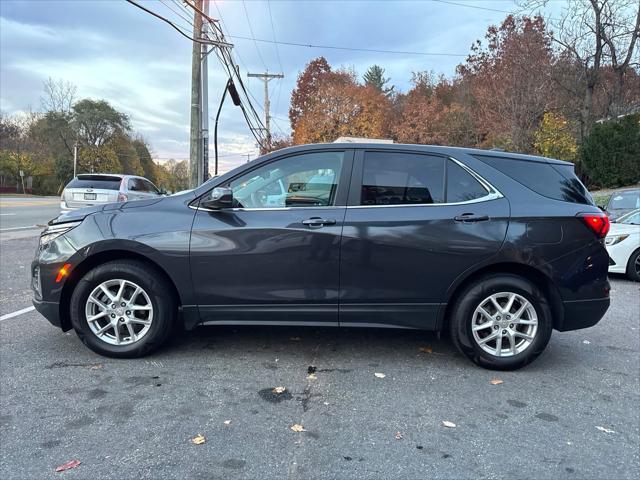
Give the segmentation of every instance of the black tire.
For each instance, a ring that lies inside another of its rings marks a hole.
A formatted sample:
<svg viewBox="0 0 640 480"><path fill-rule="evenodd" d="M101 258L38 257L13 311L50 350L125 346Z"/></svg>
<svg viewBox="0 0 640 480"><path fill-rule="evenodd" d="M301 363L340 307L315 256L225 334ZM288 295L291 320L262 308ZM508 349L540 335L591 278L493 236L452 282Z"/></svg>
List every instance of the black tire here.
<svg viewBox="0 0 640 480"><path fill-rule="evenodd" d="M133 358L143 356L158 348L165 343L172 331L175 324L177 305L170 287L162 274L149 265L139 261L131 260L117 260L100 265L87 272L75 287L70 303L70 317L72 325L78 336L85 345L95 352L105 356L119 358ZM113 279L121 279L128 280L142 287L149 297L153 310L153 320L148 331L140 340L128 345L112 345L100 339L90 328L85 316L85 305L90 294L101 283Z"/></svg>
<svg viewBox="0 0 640 480"><path fill-rule="evenodd" d="M640 249L633 252L628 261L626 269L627 276L633 281L640 282L640 272L637 271L635 264L640 256Z"/></svg>
<svg viewBox="0 0 640 480"><path fill-rule="evenodd" d="M456 296L455 302L449 318L449 332L453 343L461 353L478 365L485 368L495 370L513 370L518 369L530 363L538 357L548 344L553 327L551 310L547 299L543 293L536 285L522 277L511 274L490 274L474 281ZM484 351L475 340L472 333L472 321L475 310L481 303L491 295L500 292L512 292L522 296L532 305L536 312L538 319L538 328L533 340L529 346L521 352L509 357L498 357Z"/></svg>

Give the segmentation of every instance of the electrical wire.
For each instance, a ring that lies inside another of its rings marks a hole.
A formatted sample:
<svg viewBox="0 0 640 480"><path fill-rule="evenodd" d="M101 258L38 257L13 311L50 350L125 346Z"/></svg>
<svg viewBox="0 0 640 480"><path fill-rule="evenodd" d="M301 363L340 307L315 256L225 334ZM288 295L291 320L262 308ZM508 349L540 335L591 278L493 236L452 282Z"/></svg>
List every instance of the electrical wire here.
<svg viewBox="0 0 640 480"><path fill-rule="evenodd" d="M278 46L276 36L273 18L270 4L270 0L267 0L268 9L273 37L275 44L276 55L280 69L280 73L284 73L284 69L282 64Z"/></svg>
<svg viewBox="0 0 640 480"><path fill-rule="evenodd" d="M246 5L245 0L242 0L242 2L247 22L251 36L252 39L254 39L254 43L258 56L264 67L267 72L268 68L263 58L259 48L255 39L255 34L254 34L248 11Z"/></svg>
<svg viewBox="0 0 640 480"><path fill-rule="evenodd" d="M139 4L133 0L124 0L127 2L168 24L181 34L183 36L189 40L193 42L201 44L210 45L210 42L206 42L199 39L194 38L185 33L175 24L170 20L159 14Z"/></svg>

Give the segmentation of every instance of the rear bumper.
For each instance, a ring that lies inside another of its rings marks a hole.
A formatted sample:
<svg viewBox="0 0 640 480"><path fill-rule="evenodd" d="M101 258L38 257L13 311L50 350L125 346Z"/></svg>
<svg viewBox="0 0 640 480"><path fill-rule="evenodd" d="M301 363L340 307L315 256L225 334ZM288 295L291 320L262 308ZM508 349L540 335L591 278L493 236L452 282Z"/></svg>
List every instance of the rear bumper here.
<svg viewBox="0 0 640 480"><path fill-rule="evenodd" d="M597 324L605 314L609 307L611 299L607 298L583 300L571 301L567 301L563 302L564 310L564 317L561 325L556 325L556 329L560 331L565 331L576 330L591 327Z"/></svg>
<svg viewBox="0 0 640 480"><path fill-rule="evenodd" d="M53 325L57 327L61 327L61 321L59 311L59 302L51 302L40 300L34 298L32 301L35 308L38 312L42 315Z"/></svg>

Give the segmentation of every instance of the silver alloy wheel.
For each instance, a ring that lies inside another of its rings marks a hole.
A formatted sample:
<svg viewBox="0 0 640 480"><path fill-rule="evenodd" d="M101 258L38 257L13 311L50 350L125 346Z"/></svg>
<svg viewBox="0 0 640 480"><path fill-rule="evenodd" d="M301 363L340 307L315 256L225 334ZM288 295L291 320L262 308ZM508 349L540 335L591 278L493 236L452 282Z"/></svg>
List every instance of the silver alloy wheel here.
<svg viewBox="0 0 640 480"><path fill-rule="evenodd" d="M636 274L639 275L640 275L640 255L638 255L635 260L634 265Z"/></svg>
<svg viewBox="0 0 640 480"><path fill-rule="evenodd" d="M509 357L521 353L529 347L535 338L538 327L538 319L536 310L530 302L521 295L511 292L500 292L492 295L483 300L476 309L472 318L472 330L474 341L486 352L497 357Z"/></svg>
<svg viewBox="0 0 640 480"><path fill-rule="evenodd" d="M142 287L131 281L122 279L112 279L104 282L97 286L88 297L85 308L86 319L91 330L100 340L112 345L130 345L140 340L149 332L153 319L153 307L149 297Z"/></svg>

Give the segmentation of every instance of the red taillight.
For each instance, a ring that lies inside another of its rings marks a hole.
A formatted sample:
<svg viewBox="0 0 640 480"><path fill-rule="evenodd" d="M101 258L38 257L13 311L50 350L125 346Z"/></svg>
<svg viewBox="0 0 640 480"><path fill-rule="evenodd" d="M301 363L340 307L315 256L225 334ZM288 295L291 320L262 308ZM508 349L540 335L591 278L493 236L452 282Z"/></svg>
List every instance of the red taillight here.
<svg viewBox="0 0 640 480"><path fill-rule="evenodd" d="M600 238L604 238L609 231L610 227L610 223L609 219L607 215L603 213L584 213L579 215L589 228Z"/></svg>

